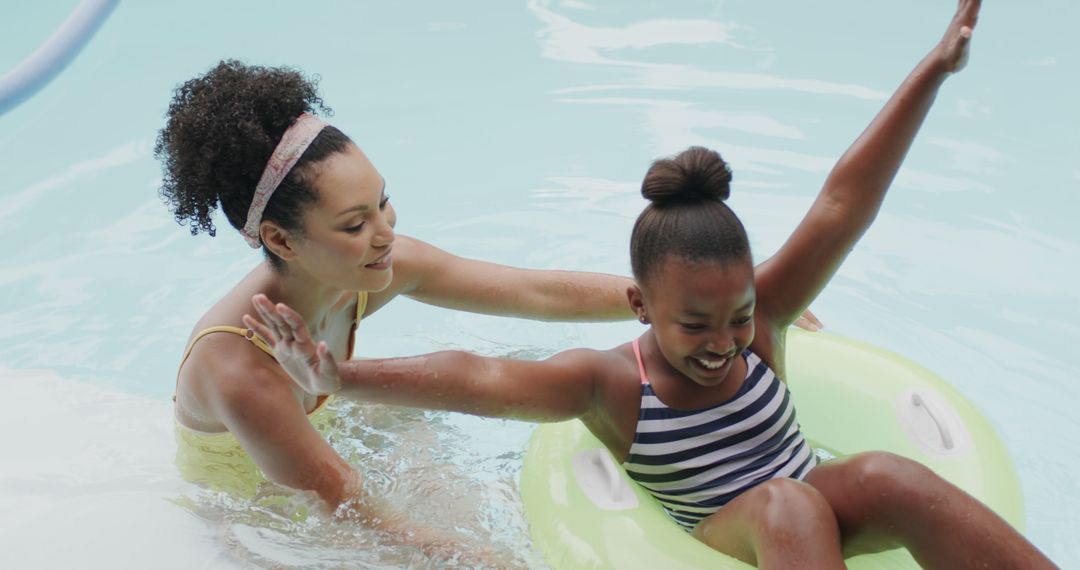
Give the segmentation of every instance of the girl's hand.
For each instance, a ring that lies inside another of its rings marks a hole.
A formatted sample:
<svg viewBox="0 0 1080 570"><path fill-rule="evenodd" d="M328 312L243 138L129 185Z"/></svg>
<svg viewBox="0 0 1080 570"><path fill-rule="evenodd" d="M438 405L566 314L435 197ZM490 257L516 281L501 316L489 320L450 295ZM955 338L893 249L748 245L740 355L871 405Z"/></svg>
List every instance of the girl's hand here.
<svg viewBox="0 0 1080 570"><path fill-rule="evenodd" d="M973 29L976 24L982 0L960 0L955 14L943 38L935 50L943 65L946 72L953 73L960 71L967 63L969 55L969 47Z"/></svg>
<svg viewBox="0 0 1080 570"><path fill-rule="evenodd" d="M314 344L301 315L283 303L273 304L264 294L253 295L252 301L261 321L247 314L243 315L243 322L273 348L275 358L290 376L305 392L316 395L325 395L338 391L341 386L341 379L336 363L324 341Z"/></svg>

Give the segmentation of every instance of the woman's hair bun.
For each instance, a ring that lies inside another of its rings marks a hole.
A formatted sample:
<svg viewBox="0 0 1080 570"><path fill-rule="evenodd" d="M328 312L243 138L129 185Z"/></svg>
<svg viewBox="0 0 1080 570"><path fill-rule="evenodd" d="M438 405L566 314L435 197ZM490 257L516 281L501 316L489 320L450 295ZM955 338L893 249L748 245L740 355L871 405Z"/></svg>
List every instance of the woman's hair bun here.
<svg viewBox="0 0 1080 570"><path fill-rule="evenodd" d="M659 159L651 165L642 183L642 196L659 206L672 203L696 202L710 199L724 201L729 197L732 174L728 165L716 151L694 145L672 158Z"/></svg>

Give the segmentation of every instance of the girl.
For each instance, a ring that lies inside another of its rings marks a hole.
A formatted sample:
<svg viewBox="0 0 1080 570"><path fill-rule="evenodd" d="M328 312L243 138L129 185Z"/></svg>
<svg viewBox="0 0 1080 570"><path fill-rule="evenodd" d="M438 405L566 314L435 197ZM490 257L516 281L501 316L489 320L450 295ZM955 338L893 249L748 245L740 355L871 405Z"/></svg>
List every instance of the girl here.
<svg viewBox="0 0 1080 570"><path fill-rule="evenodd" d="M764 568L843 568L845 556L904 546L925 567L1037 568L1053 565L1007 523L975 499L915 462L884 452L865 453L819 465L802 436L784 379L784 338L786 329L820 292L873 219L944 78L963 68L980 1L962 0L941 42L924 58L832 170L818 198L789 239L772 258L754 269L744 227L723 201L729 196L730 169L717 153L699 147L654 163L643 180L642 193L650 201L633 228L630 251L635 283L626 289L630 308L650 329L638 339L606 351L568 350L540 363L486 358L460 351L397 359L341 362L324 343L311 338L299 313L260 294L252 297L261 322L246 314L243 321L271 344L278 359L305 393L339 393L353 398L535 421L581 420L623 464L630 476L652 493L676 521L715 549Z"/></svg>

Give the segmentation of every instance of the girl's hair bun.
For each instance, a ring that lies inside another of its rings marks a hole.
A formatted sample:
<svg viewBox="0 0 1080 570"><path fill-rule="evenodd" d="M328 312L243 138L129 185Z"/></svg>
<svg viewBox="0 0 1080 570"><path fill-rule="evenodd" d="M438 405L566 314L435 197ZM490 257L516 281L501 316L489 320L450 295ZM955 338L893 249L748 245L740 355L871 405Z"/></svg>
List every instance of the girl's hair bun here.
<svg viewBox="0 0 1080 570"><path fill-rule="evenodd" d="M717 152L703 147L691 147L672 158L659 159L652 164L646 175L642 184L642 195L656 206L662 206L668 204L716 200L723 201L729 198L732 175L730 168Z"/></svg>

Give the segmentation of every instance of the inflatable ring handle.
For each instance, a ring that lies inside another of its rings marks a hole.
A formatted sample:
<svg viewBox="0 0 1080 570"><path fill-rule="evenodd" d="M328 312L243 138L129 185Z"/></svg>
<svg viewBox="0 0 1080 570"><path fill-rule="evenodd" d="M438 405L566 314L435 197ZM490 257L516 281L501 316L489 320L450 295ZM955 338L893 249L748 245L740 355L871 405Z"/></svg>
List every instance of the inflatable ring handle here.
<svg viewBox="0 0 1080 570"><path fill-rule="evenodd" d="M573 454L570 462L573 478L578 487L591 502L601 509L608 511L617 511L635 508L639 505L637 496L626 483L621 474L622 470L614 460L606 448L598 446L579 450Z"/></svg>
<svg viewBox="0 0 1080 570"><path fill-rule="evenodd" d="M946 450L952 450L954 446L954 439L947 423L930 403L917 392L912 394L911 399L912 404L916 407L922 407L927 413L937 428L943 445Z"/></svg>
<svg viewBox="0 0 1080 570"><path fill-rule="evenodd" d="M594 460L604 475L607 483L607 487L611 493L611 497L614 501L618 502L622 501L622 489L620 473L610 456L605 453L599 453L594 456Z"/></svg>

